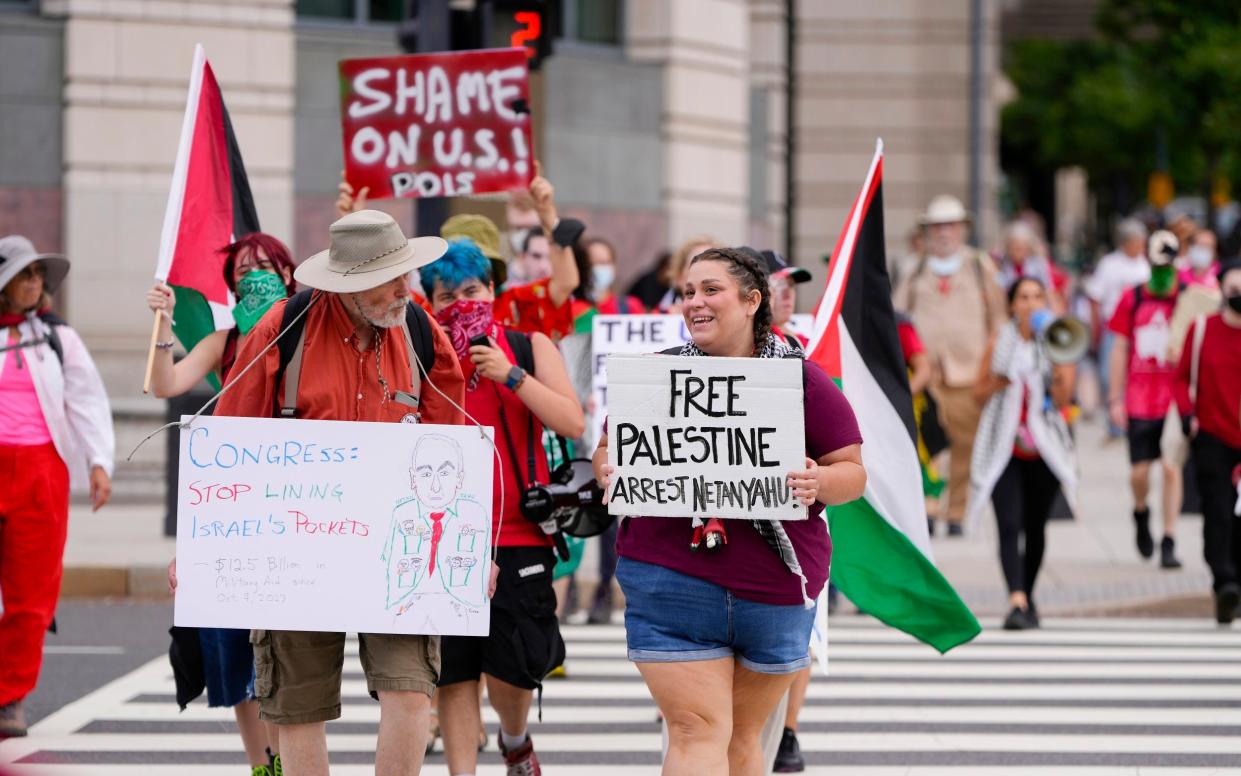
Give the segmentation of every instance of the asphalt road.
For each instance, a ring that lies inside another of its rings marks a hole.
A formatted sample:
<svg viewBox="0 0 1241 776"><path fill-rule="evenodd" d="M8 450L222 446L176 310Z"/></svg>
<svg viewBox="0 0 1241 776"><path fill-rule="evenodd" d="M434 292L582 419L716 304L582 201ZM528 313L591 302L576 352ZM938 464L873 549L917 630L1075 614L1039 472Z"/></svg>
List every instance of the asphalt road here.
<svg viewBox="0 0 1241 776"><path fill-rule="evenodd" d="M159 654L166 654L169 643L168 629L172 621L171 601L91 600L61 601L57 613L57 633L49 633L46 640L44 664L38 687L25 703L28 721L32 723L147 662Z"/></svg>

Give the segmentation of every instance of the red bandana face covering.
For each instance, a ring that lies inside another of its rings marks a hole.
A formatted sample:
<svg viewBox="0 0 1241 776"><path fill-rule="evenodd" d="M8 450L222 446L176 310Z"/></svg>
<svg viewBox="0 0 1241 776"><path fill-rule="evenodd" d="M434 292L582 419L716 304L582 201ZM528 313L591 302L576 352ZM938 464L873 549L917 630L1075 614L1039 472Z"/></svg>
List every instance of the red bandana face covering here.
<svg viewBox="0 0 1241 776"><path fill-rule="evenodd" d="M469 362L469 340L480 335L493 336L495 327L493 313L493 305L491 301L460 299L436 313L436 318L447 334L463 366Z"/></svg>
<svg viewBox="0 0 1241 776"><path fill-rule="evenodd" d="M28 316L24 313L14 313L10 314L0 315L0 327L6 327L17 326L26 321ZM49 308L38 309L35 315L42 315L51 312Z"/></svg>

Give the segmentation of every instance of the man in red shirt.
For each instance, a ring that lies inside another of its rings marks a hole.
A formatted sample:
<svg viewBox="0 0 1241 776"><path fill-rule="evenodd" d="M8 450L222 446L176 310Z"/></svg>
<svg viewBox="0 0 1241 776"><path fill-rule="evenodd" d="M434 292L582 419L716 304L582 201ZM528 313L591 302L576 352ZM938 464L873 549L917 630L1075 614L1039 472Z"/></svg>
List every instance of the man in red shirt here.
<svg viewBox="0 0 1241 776"><path fill-rule="evenodd" d="M1238 491L1238 480L1241 476L1241 260L1234 259L1222 265L1218 276L1225 303L1221 312L1198 320L1189 330L1181 353L1175 389L1178 409L1191 439L1204 520L1204 556L1213 573L1217 621L1222 624L1232 623L1241 599L1241 530L1237 525L1241 496Z"/></svg>
<svg viewBox="0 0 1241 776"><path fill-rule="evenodd" d="M435 321L411 303L406 278L410 272L442 255L447 245L438 237L407 239L389 214L363 209L348 215L331 225L331 248L302 262L294 277L311 289L300 340L290 362L282 365L280 348L271 346L283 329L286 304L307 304L303 296L276 303L254 327L237 354L238 377L219 403L217 415L243 417L288 416L322 420L456 424L465 422L459 408L464 402L462 373L453 346ZM262 718L280 726L281 757L288 772L300 776L328 776L325 722L339 717L345 633L256 630L250 634L255 654L255 688ZM440 672L439 637L423 635L359 634L361 660L370 693L381 704L376 769L378 773L415 772L421 768L428 728L430 699ZM412 365L416 354L409 318L419 325L418 339L429 333L433 347L433 364Z"/></svg>
<svg viewBox="0 0 1241 776"><path fill-rule="evenodd" d="M1143 558L1152 557L1154 549L1148 502L1151 463L1162 458L1161 443L1165 419L1172 402L1176 367L1167 357L1171 323L1178 293L1177 272L1173 263L1178 249L1177 239L1170 232L1160 231L1151 235L1148 245L1148 259L1151 265L1151 280L1124 293L1108 325L1116 338L1111 354L1108 404L1111 419L1116 426L1127 429L1137 546ZM1161 567L1168 569L1180 568L1181 564L1175 557L1175 529L1181 506L1182 486L1180 469L1167 459L1162 461L1164 535L1161 544Z"/></svg>

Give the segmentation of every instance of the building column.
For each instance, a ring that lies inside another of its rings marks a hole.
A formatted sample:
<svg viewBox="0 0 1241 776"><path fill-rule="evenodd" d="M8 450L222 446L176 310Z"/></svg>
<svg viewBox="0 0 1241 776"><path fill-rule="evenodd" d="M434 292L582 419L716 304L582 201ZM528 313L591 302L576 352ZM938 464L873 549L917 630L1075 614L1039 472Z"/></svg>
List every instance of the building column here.
<svg viewBox="0 0 1241 776"><path fill-rule="evenodd" d="M64 149L64 249L74 266L67 282L69 320L83 336L99 366L115 408L121 412L162 411L162 404L139 398L151 321L143 299L155 271L162 224L179 139L195 43L202 43L223 92L243 155L262 228L288 243L292 235L292 205L294 61L293 12L291 0L250 0L246 3L204 0L133 0L107 3L88 0L43 0L44 14L65 16Z"/></svg>
<svg viewBox="0 0 1241 776"><path fill-rule="evenodd" d="M749 240L750 3L746 0L633 0L626 4L627 44L632 61L661 64L663 71L663 102L661 123L663 146L663 206L668 218L668 244L674 247L694 235L706 233L730 245Z"/></svg>

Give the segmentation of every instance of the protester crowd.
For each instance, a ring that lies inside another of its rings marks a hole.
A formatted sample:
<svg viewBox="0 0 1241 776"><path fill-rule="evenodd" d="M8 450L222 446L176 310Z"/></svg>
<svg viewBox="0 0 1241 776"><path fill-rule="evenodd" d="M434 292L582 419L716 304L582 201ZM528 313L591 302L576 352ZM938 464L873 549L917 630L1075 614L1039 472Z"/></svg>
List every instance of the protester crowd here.
<svg viewBox="0 0 1241 776"><path fill-rule="evenodd" d="M582 600L573 577L597 577L585 621L610 623L617 594L624 594L627 647L658 706L668 731L665 773L762 773L769 767L758 737L782 697L793 690L775 768L788 773L804 768L795 732L808 674L812 603L827 586L832 546L825 521L736 521L718 552L689 552L704 528L688 518L632 517L606 525L598 540L565 537L524 515L518 497L573 459L590 459L604 493L609 486L608 435L591 438L592 321L596 316L658 313L681 316L690 338L676 355L800 359L805 401L805 467L785 473L793 494L818 518L825 508L859 498L866 482L858 424L843 393L805 353L811 341L790 326L799 286L814 277L770 249L730 246L703 234L662 255L626 290L618 281L633 262L587 224L558 214L552 182L540 174L509 204L508 232L478 213L456 214L436 236L411 237L344 181L324 250L298 263L276 237L256 232L221 247L224 281L236 299L233 328L210 335L174 360L176 293L162 282L148 290L145 303L159 319L150 383L156 396L178 396L212 375L225 385L217 416L484 425L497 428L489 637L359 634L367 690L380 703L377 773L413 773L440 740L451 776L472 775L488 739L480 711L485 698L501 720L496 742L510 775L542 772L527 722L551 677L569 676L560 625ZM1155 555L1152 502L1160 508L1159 566L1177 569L1176 540L1187 460L1195 474L1219 623L1230 623L1241 601L1241 532L1235 526L1241 441L1241 259L1218 257L1216 235L1183 216L1153 233L1135 218L1117 224L1115 248L1079 279L1055 261L1039 222L1021 218L1008 226L994 254L968 244L971 216L959 200L945 194L930 201L914 237L915 252L892 266L892 298L913 397L929 531L954 539L976 529L989 505L995 513L998 563L1011 601L1005 629L1037 629L1036 580L1048 546L1046 526L1060 502L1074 507L1080 364L1096 364L1108 428L1128 445L1134 544L1142 559ZM65 257L38 254L26 239L0 238L0 321L6 334L0 364L0 738L25 734L22 701L37 684L44 633L53 622L65 542L71 477L88 482L94 509L108 502L113 458L111 416L101 380L79 336L51 311L51 296L70 268ZM326 722L340 717L344 633L174 628L172 655L182 706L205 690L209 706L232 708L253 774L327 774ZM576 575L590 541L597 543L598 570ZM1088 299L1088 321L1072 318L1078 298ZM1160 498L1152 498L1152 468L1160 472Z"/></svg>

